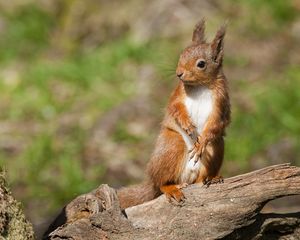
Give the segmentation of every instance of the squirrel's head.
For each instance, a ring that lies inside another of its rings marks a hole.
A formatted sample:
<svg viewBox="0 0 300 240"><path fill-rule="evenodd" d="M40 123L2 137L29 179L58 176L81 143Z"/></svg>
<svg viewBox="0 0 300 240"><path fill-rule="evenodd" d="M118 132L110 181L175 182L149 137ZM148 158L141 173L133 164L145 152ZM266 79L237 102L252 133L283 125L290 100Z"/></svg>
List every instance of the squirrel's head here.
<svg viewBox="0 0 300 240"><path fill-rule="evenodd" d="M208 43L206 42L204 33L205 29L205 21L203 18L195 27L193 34L192 40L192 44L183 51L180 57L176 71L176 74L184 84L189 85L198 85L207 84L211 82L218 74L222 67L223 53L224 40L225 32L225 26L221 26L217 32L212 42Z"/></svg>

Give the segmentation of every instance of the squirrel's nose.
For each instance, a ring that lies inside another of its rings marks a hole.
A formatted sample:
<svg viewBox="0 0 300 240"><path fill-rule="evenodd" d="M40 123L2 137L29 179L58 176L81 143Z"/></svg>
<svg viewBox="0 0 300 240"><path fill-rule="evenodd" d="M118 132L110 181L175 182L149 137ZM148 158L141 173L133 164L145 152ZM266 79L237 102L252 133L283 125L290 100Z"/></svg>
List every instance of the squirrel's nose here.
<svg viewBox="0 0 300 240"><path fill-rule="evenodd" d="M179 72L181 73L177 73L177 77L180 78L183 76L183 72Z"/></svg>

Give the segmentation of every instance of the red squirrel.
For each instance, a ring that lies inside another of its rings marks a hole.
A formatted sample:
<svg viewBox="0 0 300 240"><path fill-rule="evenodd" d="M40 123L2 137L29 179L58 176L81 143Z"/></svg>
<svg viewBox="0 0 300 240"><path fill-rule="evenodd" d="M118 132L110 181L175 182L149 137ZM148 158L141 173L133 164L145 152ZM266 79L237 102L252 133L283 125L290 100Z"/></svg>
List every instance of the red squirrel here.
<svg viewBox="0 0 300 240"><path fill-rule="evenodd" d="M192 38L192 43L181 53L176 71L179 82L172 94L169 101L161 128L155 147L154 151L147 167L147 179L144 183L126 188L122 188L116 192L120 201L120 205L122 209L149 201L164 193L169 200L174 199L179 202L185 198L181 189L189 184L198 183L209 184L223 181L219 171L223 162L225 129L230 122L230 102L228 92L227 81L222 69L222 65L224 50L225 25L219 28L212 42L207 43L204 36L205 26L205 21L201 20L195 27Z"/></svg>

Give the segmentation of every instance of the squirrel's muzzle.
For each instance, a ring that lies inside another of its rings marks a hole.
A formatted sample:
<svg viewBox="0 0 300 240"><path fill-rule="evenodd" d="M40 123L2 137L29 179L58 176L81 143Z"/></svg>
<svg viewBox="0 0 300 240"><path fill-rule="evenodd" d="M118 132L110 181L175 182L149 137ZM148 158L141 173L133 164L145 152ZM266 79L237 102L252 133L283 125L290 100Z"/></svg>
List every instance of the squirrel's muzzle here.
<svg viewBox="0 0 300 240"><path fill-rule="evenodd" d="M180 78L183 76L183 72L178 72L180 73L176 73L177 77Z"/></svg>

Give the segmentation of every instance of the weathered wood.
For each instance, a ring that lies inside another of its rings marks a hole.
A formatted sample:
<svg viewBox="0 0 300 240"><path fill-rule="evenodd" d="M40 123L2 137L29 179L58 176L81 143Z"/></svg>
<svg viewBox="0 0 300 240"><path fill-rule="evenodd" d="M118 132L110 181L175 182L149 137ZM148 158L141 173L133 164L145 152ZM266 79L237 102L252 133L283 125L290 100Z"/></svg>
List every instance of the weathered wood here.
<svg viewBox="0 0 300 240"><path fill-rule="evenodd" d="M102 185L92 192L78 197L66 206L65 210L49 230L50 234L46 234L45 239L278 239L289 236L292 240L300 238L300 212L291 214L263 214L259 212L268 201L284 196L300 194L300 168L286 164L280 164L227 179L222 184L212 185L208 188L199 184L192 185L184 190L186 200L182 205L170 204L163 195L152 201L126 209L125 213L121 213L118 200L115 191L106 185ZM64 224L57 228L60 219L65 219Z"/></svg>

